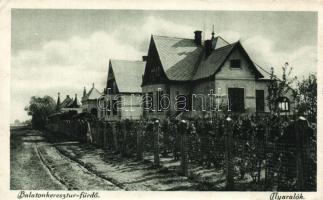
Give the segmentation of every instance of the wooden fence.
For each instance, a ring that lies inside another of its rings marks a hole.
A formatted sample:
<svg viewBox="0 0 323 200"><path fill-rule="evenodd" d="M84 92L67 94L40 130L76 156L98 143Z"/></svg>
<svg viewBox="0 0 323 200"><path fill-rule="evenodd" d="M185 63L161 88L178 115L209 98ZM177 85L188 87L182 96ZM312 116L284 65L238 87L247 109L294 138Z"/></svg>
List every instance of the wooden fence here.
<svg viewBox="0 0 323 200"><path fill-rule="evenodd" d="M278 118L274 116L268 116L260 118L254 117L236 117L220 117L209 120L201 119L192 121L133 121L127 120L115 122L76 120L61 120L49 124L48 129L77 139L83 142L88 142L100 147L120 154L125 157L136 157L139 161L145 158L144 154L152 153L155 167L160 166L161 157L171 156L180 162L179 168L184 176L190 176L190 166L193 164L208 167L212 167L218 170L222 169L226 177L226 190L235 190L236 183L244 179L247 174L252 178L252 182L257 186L256 190L305 191L316 191L316 130L310 127L304 118L286 119Z"/></svg>

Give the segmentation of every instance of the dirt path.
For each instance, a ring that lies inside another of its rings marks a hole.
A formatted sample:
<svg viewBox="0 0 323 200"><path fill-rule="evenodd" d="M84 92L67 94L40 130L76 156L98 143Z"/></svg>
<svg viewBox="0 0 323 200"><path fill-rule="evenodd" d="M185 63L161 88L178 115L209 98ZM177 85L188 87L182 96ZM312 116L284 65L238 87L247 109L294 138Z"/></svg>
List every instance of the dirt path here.
<svg viewBox="0 0 323 200"><path fill-rule="evenodd" d="M35 146L36 143L44 139L39 133L31 130L16 130L11 132L10 145L11 154L10 155L10 189L17 190L44 190L48 189L53 190L64 190L67 188L65 186L55 179L47 168L42 162Z"/></svg>
<svg viewBox="0 0 323 200"><path fill-rule="evenodd" d="M59 190L73 189L76 190L120 190L120 188L112 183L102 178L97 176L86 169L81 165L71 160L63 155L51 144L46 141L42 133L38 131L28 130L16 130L11 132L11 189L19 189L38 190L42 189Z"/></svg>
<svg viewBox="0 0 323 200"><path fill-rule="evenodd" d="M126 190L137 191L178 191L207 190L206 185L196 182L165 169L166 168L157 169L153 167L151 162L143 161L136 161L135 159L127 158L122 158L108 151L104 151L101 149L96 148L88 144L78 144L77 143L66 145L62 144L56 146L61 153L69 157L75 161L81 164L94 173L111 181Z"/></svg>
<svg viewBox="0 0 323 200"><path fill-rule="evenodd" d="M123 158L110 152L99 149L89 144L81 144L76 141L67 140L56 134L44 133L33 130L15 130L11 132L11 189L42 190L65 190L69 189L78 190L119 190L142 191L168 191L166 190L176 191L210 190L211 186L192 180L180 175L172 170L164 168L154 168L151 162L147 161L137 161L132 158Z"/></svg>

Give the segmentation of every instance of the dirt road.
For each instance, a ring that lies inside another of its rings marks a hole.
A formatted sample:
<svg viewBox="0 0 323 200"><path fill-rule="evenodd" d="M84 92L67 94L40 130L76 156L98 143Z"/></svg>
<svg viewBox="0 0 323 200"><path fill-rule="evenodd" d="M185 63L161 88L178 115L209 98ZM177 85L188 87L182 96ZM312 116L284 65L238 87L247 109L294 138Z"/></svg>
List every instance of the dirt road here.
<svg viewBox="0 0 323 200"><path fill-rule="evenodd" d="M66 139L64 137L47 132L43 132L27 129L22 129L18 130L11 130L11 159L10 163L11 167L11 189L23 190L119 190L143 191L170 190L209 190L209 188L205 188L205 184L195 182L177 174L164 169L157 169L151 166L151 163L144 161L139 161L129 158L123 158L108 151L104 151L88 144L80 144L79 142Z"/></svg>
<svg viewBox="0 0 323 200"><path fill-rule="evenodd" d="M23 129L11 131L10 146L11 151L10 162L10 188L16 190L97 190L122 190L118 186L104 179L97 176L86 169L81 165L71 160L67 157L58 152L54 145L58 145L49 143L42 132L33 130Z"/></svg>

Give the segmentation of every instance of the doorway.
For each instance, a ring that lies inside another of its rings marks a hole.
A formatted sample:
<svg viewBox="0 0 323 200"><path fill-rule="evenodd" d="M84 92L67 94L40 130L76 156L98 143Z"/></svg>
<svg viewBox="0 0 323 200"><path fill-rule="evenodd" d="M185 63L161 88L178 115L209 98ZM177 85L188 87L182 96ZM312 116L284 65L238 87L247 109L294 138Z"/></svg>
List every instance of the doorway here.
<svg viewBox="0 0 323 200"><path fill-rule="evenodd" d="M245 110L244 93L244 89L242 88L228 88L229 105L231 109L232 112L244 112Z"/></svg>

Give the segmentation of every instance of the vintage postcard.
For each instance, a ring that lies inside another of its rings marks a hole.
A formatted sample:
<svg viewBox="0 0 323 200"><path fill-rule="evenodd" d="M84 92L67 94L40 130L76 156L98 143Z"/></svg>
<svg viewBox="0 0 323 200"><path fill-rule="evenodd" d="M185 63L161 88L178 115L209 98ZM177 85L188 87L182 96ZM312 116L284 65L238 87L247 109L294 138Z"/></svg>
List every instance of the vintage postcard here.
<svg viewBox="0 0 323 200"><path fill-rule="evenodd" d="M112 199L146 198L213 199L319 199L323 197L322 193L320 160L322 149L319 100L322 96L319 67L321 52L320 45L322 2L318 1L267 1L238 1L234 4L221 2L199 1L178 2L164 1L157 3L142 1L136 3L128 1L87 1L53 1L24 3L0 1L1 7L1 58L1 110L2 115L1 130L1 196L5 199Z"/></svg>

